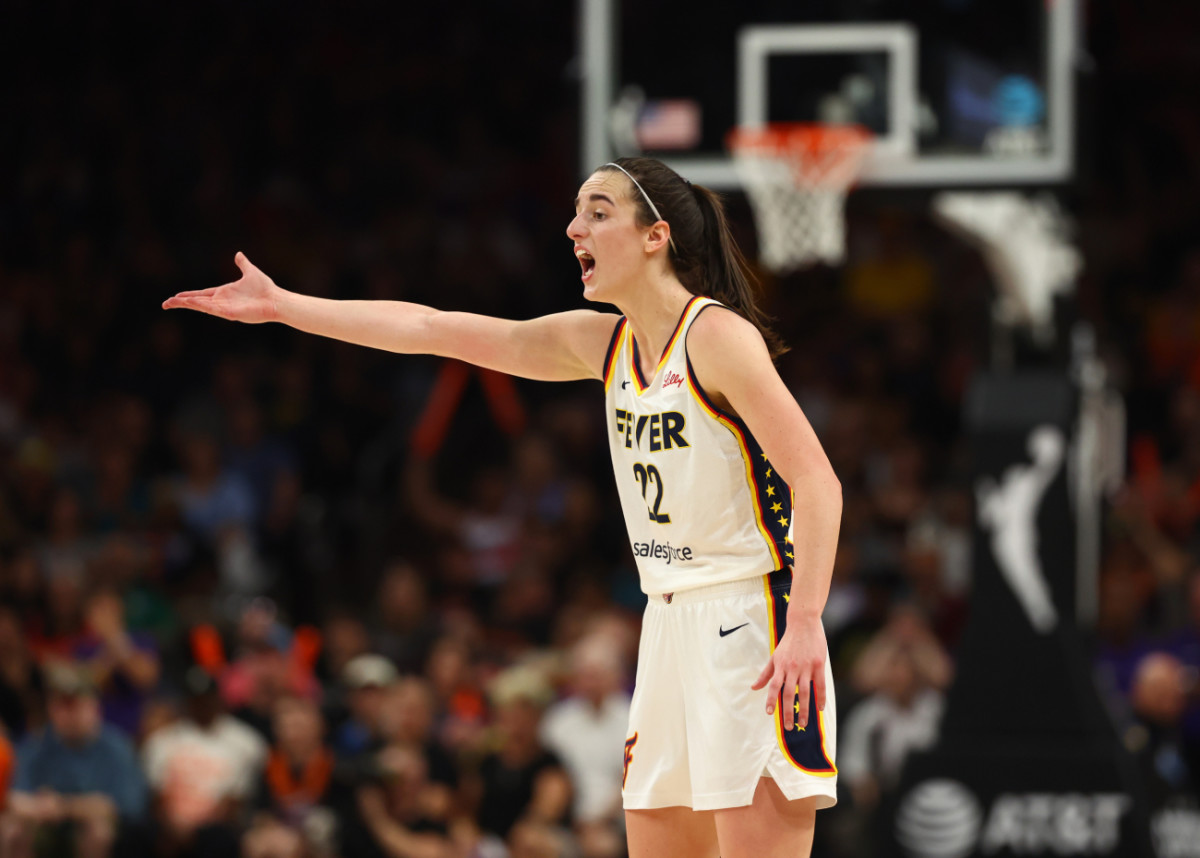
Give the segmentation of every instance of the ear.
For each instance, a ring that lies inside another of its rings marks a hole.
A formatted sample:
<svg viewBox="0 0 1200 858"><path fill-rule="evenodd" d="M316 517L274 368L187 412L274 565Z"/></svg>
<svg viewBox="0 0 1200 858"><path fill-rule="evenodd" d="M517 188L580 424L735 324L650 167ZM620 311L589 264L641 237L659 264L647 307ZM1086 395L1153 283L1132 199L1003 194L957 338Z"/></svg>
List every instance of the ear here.
<svg viewBox="0 0 1200 858"><path fill-rule="evenodd" d="M660 219L647 230L644 247L645 251L649 254L654 252L669 245L671 235L669 223Z"/></svg>

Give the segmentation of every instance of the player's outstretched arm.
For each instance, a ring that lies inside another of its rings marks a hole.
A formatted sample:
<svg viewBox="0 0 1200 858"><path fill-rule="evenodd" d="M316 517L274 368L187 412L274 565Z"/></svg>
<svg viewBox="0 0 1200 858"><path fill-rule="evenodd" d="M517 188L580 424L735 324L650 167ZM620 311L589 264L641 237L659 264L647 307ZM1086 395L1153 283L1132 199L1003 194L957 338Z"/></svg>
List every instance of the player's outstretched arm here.
<svg viewBox="0 0 1200 858"><path fill-rule="evenodd" d="M531 379L562 381L601 377L603 360L617 317L585 310L564 312L522 322L468 313L445 312L421 305L396 301L340 301L301 295L282 289L242 254L234 258L243 275L236 282L204 290L182 292L164 301L163 309L188 309L243 323L279 322L306 332L397 353L439 355Z"/></svg>

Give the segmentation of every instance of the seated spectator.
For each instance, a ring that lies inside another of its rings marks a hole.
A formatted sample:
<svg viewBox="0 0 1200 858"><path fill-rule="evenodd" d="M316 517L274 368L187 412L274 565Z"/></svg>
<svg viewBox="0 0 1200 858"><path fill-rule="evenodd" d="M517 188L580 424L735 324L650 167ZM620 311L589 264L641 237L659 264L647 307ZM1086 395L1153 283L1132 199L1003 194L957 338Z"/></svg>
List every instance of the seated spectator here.
<svg viewBox="0 0 1200 858"><path fill-rule="evenodd" d="M232 713L264 735L268 736L275 703L284 696L297 696L315 700L321 689L313 671L317 644L315 632L305 627L293 632L278 619L276 606L271 600L256 598L245 607L239 618L235 660L220 675L219 683L224 704Z"/></svg>
<svg viewBox="0 0 1200 858"><path fill-rule="evenodd" d="M28 642L36 661L43 665L53 661L71 661L77 644L82 640L85 631L83 611L87 580L87 569L81 562L58 560L54 565L43 567L44 579L45 612L26 625Z"/></svg>
<svg viewBox="0 0 1200 858"><path fill-rule="evenodd" d="M370 838L369 846L388 858L450 858L457 853L452 847L439 792L431 791L427 763L419 748L396 744L387 747L376 755L376 769L372 776L357 788L357 810ZM347 850L347 854L362 854L362 847L355 850Z"/></svg>
<svg viewBox="0 0 1200 858"><path fill-rule="evenodd" d="M154 732L147 740L143 750L144 766L154 797L162 850L169 855L189 854L198 858L226 858L237 853L243 807L250 798L267 753L266 743L252 728L224 712L215 680L202 668L192 667L186 675L187 711L183 718Z"/></svg>
<svg viewBox="0 0 1200 858"><path fill-rule="evenodd" d="M491 685L490 695L495 715L495 749L486 754L477 771L464 779L463 793L481 829L506 839L517 822L524 821L540 825L557 826L568 822L572 795L571 783L559 757L544 747L538 738L543 712L552 699L553 693L541 670L520 664L499 674Z"/></svg>
<svg viewBox="0 0 1200 858"><path fill-rule="evenodd" d="M259 812L254 825L243 840L245 858L259 858L313 854L329 854L332 850L336 820L330 807L332 794L336 788L334 754L323 744L324 724L319 708L311 701L295 697L283 697L275 703L271 729L276 740L268 755L266 766L259 778L256 793L256 808Z"/></svg>
<svg viewBox="0 0 1200 858"><path fill-rule="evenodd" d="M27 736L17 750L17 767L0 837L0 853L9 858L32 857L35 839L47 839L73 849L80 858L102 858L111 854L121 828L129 829L141 819L145 806L145 786L131 741L115 728L103 722L95 687L82 666L56 662L46 669L48 725L44 731Z"/></svg>
<svg viewBox="0 0 1200 858"><path fill-rule="evenodd" d="M390 661L383 656L368 653L354 658L346 665L342 675L342 682L347 690L348 717L335 729L332 744L338 755L352 756L379 749L383 744L381 720L386 692L397 680L397 671Z"/></svg>
<svg viewBox="0 0 1200 858"><path fill-rule="evenodd" d="M387 693L382 714L381 727L389 745L400 745L419 749L425 759L430 782L445 791L445 803L447 807L459 782L455 759L435 740L433 732L436 703L430 683L426 680L415 676L406 676L398 680Z"/></svg>
<svg viewBox="0 0 1200 858"><path fill-rule="evenodd" d="M356 801L339 809L342 817L341 845L344 854L409 854L402 850L424 842L420 849L440 850L446 845L441 841L451 829L458 778L455 761L433 738L434 698L428 681L409 675L396 680L383 694L380 728L387 744L378 751L360 756L349 768ZM437 837L417 837L429 833Z"/></svg>
<svg viewBox="0 0 1200 858"><path fill-rule="evenodd" d="M402 672L413 673L421 670L437 637L438 625L435 612L431 610L427 583L419 570L408 562L398 561L389 565L383 575L377 594L377 618L374 634L376 648L390 659Z"/></svg>
<svg viewBox="0 0 1200 858"><path fill-rule="evenodd" d="M472 658L470 645L458 636L446 634L435 643L428 660L425 672L431 683L436 701L435 729L436 739L441 745L455 753L477 747L485 726L486 704L475 674L477 667Z"/></svg>
<svg viewBox="0 0 1200 858"><path fill-rule="evenodd" d="M621 797L624 760L619 750L624 746L629 715L630 696L624 689L624 672L620 657L606 637L591 636L580 640L571 651L568 667L572 695L548 708L542 723L541 738L543 744L563 761L575 790L573 809L580 840L587 855L617 855L624 845L616 829L623 815Z"/></svg>
<svg viewBox="0 0 1200 858"><path fill-rule="evenodd" d="M123 600L112 590L99 590L86 601L85 612L87 631L74 647L75 657L87 665L100 690L100 699L105 720L131 736L135 735L140 725L142 708L147 697L154 689L159 679L160 665L156 643L150 634L130 632L125 625Z"/></svg>

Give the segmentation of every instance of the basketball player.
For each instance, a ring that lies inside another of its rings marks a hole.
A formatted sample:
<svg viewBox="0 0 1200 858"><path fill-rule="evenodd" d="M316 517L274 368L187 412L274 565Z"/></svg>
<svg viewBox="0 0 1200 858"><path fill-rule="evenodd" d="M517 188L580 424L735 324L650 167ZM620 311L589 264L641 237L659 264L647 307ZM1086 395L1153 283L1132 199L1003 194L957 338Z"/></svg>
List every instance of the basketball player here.
<svg viewBox="0 0 1200 858"><path fill-rule="evenodd" d="M821 615L829 587L841 514L840 486L814 432L772 365L780 344L766 326L717 196L652 159L630 158L601 166L581 185L567 233L581 266L584 297L619 307L621 316L580 309L518 322L404 303L318 299L284 291L240 253L235 258L243 277L230 285L172 296L163 307L191 309L247 323L280 322L308 332L399 353L425 353L450 357L526 378L559 381L595 378L605 384L608 433L616 480L647 603L625 752L624 802L631 858L674 856L801 856L810 854L816 810L836 803L835 724L832 687Z"/></svg>

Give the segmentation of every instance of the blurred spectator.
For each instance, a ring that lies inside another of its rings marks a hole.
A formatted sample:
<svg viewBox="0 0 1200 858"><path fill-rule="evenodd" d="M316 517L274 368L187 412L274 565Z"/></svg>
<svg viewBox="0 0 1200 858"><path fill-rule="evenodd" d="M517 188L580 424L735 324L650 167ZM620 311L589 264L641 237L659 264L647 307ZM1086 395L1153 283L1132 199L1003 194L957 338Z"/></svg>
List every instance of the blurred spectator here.
<svg viewBox="0 0 1200 858"><path fill-rule="evenodd" d="M1200 676L1200 569L1192 571L1186 582L1183 603L1187 621L1162 641L1162 650L1174 656L1187 668L1190 677ZM1200 773L1200 684L1193 683L1186 700L1186 707L1182 717L1182 735L1185 751L1191 771Z"/></svg>
<svg viewBox="0 0 1200 858"><path fill-rule="evenodd" d="M408 562L399 561L391 564L385 569L378 591L377 608L377 622L372 634L377 651L389 658L402 673L419 672L426 662L439 630L435 614L432 610L427 584L419 569Z"/></svg>
<svg viewBox="0 0 1200 858"><path fill-rule="evenodd" d="M240 476L222 466L219 447L215 438L202 432L187 431L181 440L182 473L175 479L174 492L186 529L217 553L221 588L225 593L246 594L262 592L266 583L266 575L256 551L254 529L259 512L250 485Z"/></svg>
<svg viewBox="0 0 1200 858"><path fill-rule="evenodd" d="M1169 796L1195 792L1197 782L1183 745L1182 718L1188 694L1195 683L1194 677L1189 677L1184 665L1175 657L1167 653L1156 651L1148 654L1139 661L1135 670L1130 696L1131 720L1123 735L1126 747L1137 756L1151 793L1151 799L1157 807Z"/></svg>
<svg viewBox="0 0 1200 858"><path fill-rule="evenodd" d="M85 668L69 663L56 663L46 668L48 727L40 733L28 736L17 748L17 765L2 832L3 854L9 858L22 858L33 855L35 839L48 838L59 843L72 842L79 858L102 858L109 855L122 829L138 823L145 809L145 785L131 741L102 720L98 698Z"/></svg>
<svg viewBox="0 0 1200 858"><path fill-rule="evenodd" d="M144 768L154 795L155 811L160 831L160 847L169 855L187 854L202 858L225 858L236 853L244 811L268 752L265 742L253 729L224 712L216 681L200 667L192 667L185 676L186 712L180 719L149 735L143 749Z"/></svg>
<svg viewBox="0 0 1200 858"><path fill-rule="evenodd" d="M389 660L379 654L367 653L353 658L343 669L341 680L347 691L348 716L335 729L332 745L340 755L351 756L377 750L384 744L383 718L387 692L397 680L397 671Z"/></svg>
<svg viewBox="0 0 1200 858"><path fill-rule="evenodd" d="M878 633L862 653L852 677L855 687L867 695L851 708L839 733L838 766L857 807L869 812L879 805L880 798L897 784L904 760L910 752L930 747L936 740L944 703L943 692L950 682L952 671L951 660L919 613L909 607L897 608L886 626Z"/></svg>
<svg viewBox="0 0 1200 858"><path fill-rule="evenodd" d="M82 506L77 492L67 487L60 487L53 496L44 539L39 543L37 551L40 565L51 577L71 571L84 569L95 551L95 540L83 519Z"/></svg>
<svg viewBox="0 0 1200 858"><path fill-rule="evenodd" d="M1153 594L1154 581L1142 555L1131 541L1118 535L1105 540L1099 579L1099 609L1094 635L1093 652L1101 690L1117 709L1128 697L1137 663L1153 648L1153 642L1145 627L1147 606Z"/></svg>
<svg viewBox="0 0 1200 858"><path fill-rule="evenodd" d="M489 692L494 711L494 749L485 754L477 771L464 778L464 796L481 829L506 839L516 823L523 821L544 826L561 826L569 821L572 796L571 783L560 759L540 743L539 734L543 712L553 697L553 691L540 668L530 665L518 665L503 671L491 683Z"/></svg>
<svg viewBox="0 0 1200 858"><path fill-rule="evenodd" d="M137 476L134 450L129 443L105 442L95 452L84 499L87 516L97 534L107 534L124 530L134 530L142 525L150 510L150 496L148 486Z"/></svg>
<svg viewBox="0 0 1200 858"><path fill-rule="evenodd" d="M75 565L73 561L58 561L53 568L46 569L47 577L44 584L45 610L42 615L33 617L29 633L29 643L36 659L40 664L52 660L69 660L85 634L84 615L84 599L86 583L86 570L82 563Z"/></svg>
<svg viewBox="0 0 1200 858"><path fill-rule="evenodd" d="M321 690L313 672L319 643L316 631L303 627L294 632L286 627L279 618L275 604L267 598L252 599L243 609L238 621L235 645L236 658L220 675L221 694L226 707L240 719L267 736L276 701L287 694L316 700Z"/></svg>
<svg viewBox="0 0 1200 858"><path fill-rule="evenodd" d="M455 854L444 819L438 819L438 808L429 806L431 798L437 800L428 790L428 772L426 762L418 749L402 745L391 745L378 755L378 768L375 782L359 786L357 793L358 809L375 845L383 855L393 858L452 858Z"/></svg>
<svg viewBox="0 0 1200 858"><path fill-rule="evenodd" d="M332 794L339 787L334 777L336 761L333 752L324 745L324 724L319 708L312 701L295 697L283 697L275 702L272 730L275 740L257 784L255 806L258 813L254 825L242 840L245 858L282 858L286 856L332 855L335 847L336 819L332 806L338 801Z"/></svg>
<svg viewBox="0 0 1200 858"><path fill-rule="evenodd" d="M323 679L330 688L335 689L342 679L346 665L357 656L371 652L371 640L365 624L350 609L343 607L334 607L327 610L322 636L321 669Z"/></svg>
<svg viewBox="0 0 1200 858"><path fill-rule="evenodd" d="M436 701L435 738L442 746L453 751L476 748L485 724L486 704L476 676L469 645L459 638L448 634L436 642L431 652L425 672L431 683Z"/></svg>
<svg viewBox="0 0 1200 858"><path fill-rule="evenodd" d="M254 507L263 519L271 519L274 506L280 496L280 485L294 476L295 466L293 453L283 442L265 433L262 411L252 399L243 397L232 403L226 412L227 420L224 459L229 472L250 487L254 500Z"/></svg>
<svg viewBox="0 0 1200 858"><path fill-rule="evenodd" d="M630 697L625 690L625 668L618 650L610 638L594 634L575 643L566 666L571 695L547 708L541 727L541 739L544 745L561 759L570 777L574 792L573 815L585 854L590 856L617 855L623 847L619 826L623 819L621 796L623 773L623 758L613 750L623 746L628 728Z"/></svg>
<svg viewBox="0 0 1200 858"><path fill-rule="evenodd" d="M436 816L443 818L447 817L454 792L458 786L457 760L435 739L433 730L436 703L430 683L421 677L404 675L387 690L381 715L381 728L389 745L398 745L418 750L424 758L430 793L442 796L433 803L444 809Z"/></svg>
<svg viewBox="0 0 1200 858"><path fill-rule="evenodd" d="M87 632L74 646L74 656L87 665L100 690L100 697L105 720L131 736L136 734L141 722L142 706L159 681L160 665L156 642L151 635L130 631L125 625L123 602L115 591L99 589L87 600L85 610Z"/></svg>
<svg viewBox="0 0 1200 858"><path fill-rule="evenodd" d="M176 490L185 523L189 529L213 543L217 542L223 530L246 530L252 527L257 512L252 490L243 477L222 467L219 447L213 436L193 431L184 435L181 441L182 472L178 478Z"/></svg>
<svg viewBox="0 0 1200 858"><path fill-rule="evenodd" d="M519 501L511 492L507 470L494 464L482 468L470 479L466 501L459 502L440 493L434 480L434 461L415 455L410 462L407 480L408 497L413 511L420 521L434 531L453 537L467 553L469 581L455 582L467 586L486 605L494 589L506 579L519 558L521 549L522 521Z"/></svg>

